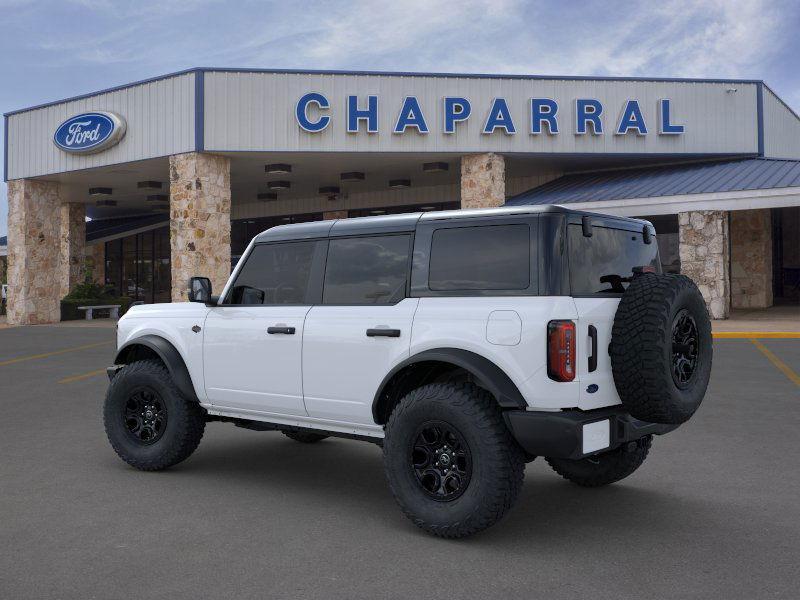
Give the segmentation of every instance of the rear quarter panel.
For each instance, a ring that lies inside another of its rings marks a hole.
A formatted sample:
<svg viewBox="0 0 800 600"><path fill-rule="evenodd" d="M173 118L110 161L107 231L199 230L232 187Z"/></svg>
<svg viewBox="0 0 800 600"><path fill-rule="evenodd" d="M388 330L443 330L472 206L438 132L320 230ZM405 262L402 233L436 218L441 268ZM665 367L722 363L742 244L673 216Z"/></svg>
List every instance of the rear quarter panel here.
<svg viewBox="0 0 800 600"><path fill-rule="evenodd" d="M410 355L437 348L457 348L476 353L492 361L506 373L515 384L531 408L556 410L578 406L580 394L579 381L564 383L552 381L547 375L547 322L556 319L577 320L578 313L573 298L564 296L506 296L502 297L421 297L413 323ZM518 343L513 335L491 336L487 331L490 315L497 311L514 311L520 316L521 327ZM489 338L505 343L490 343Z"/></svg>

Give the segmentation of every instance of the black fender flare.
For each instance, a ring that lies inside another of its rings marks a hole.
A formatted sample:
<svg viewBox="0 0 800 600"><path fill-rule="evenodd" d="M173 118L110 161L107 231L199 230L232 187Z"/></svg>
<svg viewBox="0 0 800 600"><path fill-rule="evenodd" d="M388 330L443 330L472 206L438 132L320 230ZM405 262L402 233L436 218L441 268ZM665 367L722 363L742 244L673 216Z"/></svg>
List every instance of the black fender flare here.
<svg viewBox="0 0 800 600"><path fill-rule="evenodd" d="M128 356L136 346L143 346L156 353L166 367L173 381L180 391L187 399L199 402L189 371L182 356L172 343L160 336L149 334L131 340L126 343L118 350L114 361L114 365L129 364Z"/></svg>
<svg viewBox="0 0 800 600"><path fill-rule="evenodd" d="M439 348L421 352L406 359L394 367L383 379L374 397L372 405L372 412L375 423L379 422L380 417L378 409L387 384L401 370L416 363L429 362L437 362L448 363L467 371L479 380L487 390L494 396L501 407L523 409L527 408L527 403L517 387L506 373L494 363L485 357L473 352L456 348Z"/></svg>

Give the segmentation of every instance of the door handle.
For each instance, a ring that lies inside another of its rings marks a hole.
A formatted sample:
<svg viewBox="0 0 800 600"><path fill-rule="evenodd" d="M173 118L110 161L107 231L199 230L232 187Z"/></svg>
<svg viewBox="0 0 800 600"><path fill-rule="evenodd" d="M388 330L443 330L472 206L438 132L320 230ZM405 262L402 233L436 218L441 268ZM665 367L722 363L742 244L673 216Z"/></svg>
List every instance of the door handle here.
<svg viewBox="0 0 800 600"><path fill-rule="evenodd" d="M588 359L588 371L592 372L597 369L598 351L598 341L597 330L594 325L588 325L588 332L591 342L591 354Z"/></svg>
<svg viewBox="0 0 800 600"><path fill-rule="evenodd" d="M291 335L295 334L295 327L281 326L272 326L267 328L267 334L282 334Z"/></svg>
<svg viewBox="0 0 800 600"><path fill-rule="evenodd" d="M397 329L381 328L372 328L366 330L366 335L369 337L389 337L398 338L401 334L401 330Z"/></svg>

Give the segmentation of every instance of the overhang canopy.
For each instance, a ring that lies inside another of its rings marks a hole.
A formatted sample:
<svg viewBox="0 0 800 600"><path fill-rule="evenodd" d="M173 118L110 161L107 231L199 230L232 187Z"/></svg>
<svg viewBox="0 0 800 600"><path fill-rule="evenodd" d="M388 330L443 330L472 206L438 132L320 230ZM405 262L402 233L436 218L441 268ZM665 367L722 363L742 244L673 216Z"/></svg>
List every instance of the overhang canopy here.
<svg viewBox="0 0 800 600"><path fill-rule="evenodd" d="M800 160L751 158L745 159L569 174L512 197L505 203L509 206L551 204L568 204L577 208L628 215L663 214L694 210L728 210L775 207L794 204L800 192Z"/></svg>

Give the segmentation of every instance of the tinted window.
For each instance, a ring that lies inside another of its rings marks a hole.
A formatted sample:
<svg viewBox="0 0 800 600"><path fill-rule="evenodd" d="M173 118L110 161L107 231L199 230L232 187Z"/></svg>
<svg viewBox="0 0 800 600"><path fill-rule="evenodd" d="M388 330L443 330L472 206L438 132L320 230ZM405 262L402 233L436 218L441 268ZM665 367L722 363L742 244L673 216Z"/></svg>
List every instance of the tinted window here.
<svg viewBox="0 0 800 600"><path fill-rule="evenodd" d="M573 294L620 293L626 289L632 275L633 268L637 266L652 266L660 270L657 243L644 244L642 233L593 226L591 238L583 236L581 225L569 225L568 232L571 289Z"/></svg>
<svg viewBox="0 0 800 600"><path fill-rule="evenodd" d="M431 290L441 291L458 290L524 290L530 286L530 227L526 224L504 225L438 229L432 236L429 275L429 286Z"/></svg>
<svg viewBox="0 0 800 600"><path fill-rule="evenodd" d="M314 251L317 242L295 242L289 243L261 245L255 246L238 275L230 294L229 304L246 305L305 304L309 283L309 279Z"/></svg>
<svg viewBox="0 0 800 600"><path fill-rule="evenodd" d="M410 249L410 235L395 235L331 240L329 246L323 296L323 304L392 304L402 299L405 295Z"/></svg>

